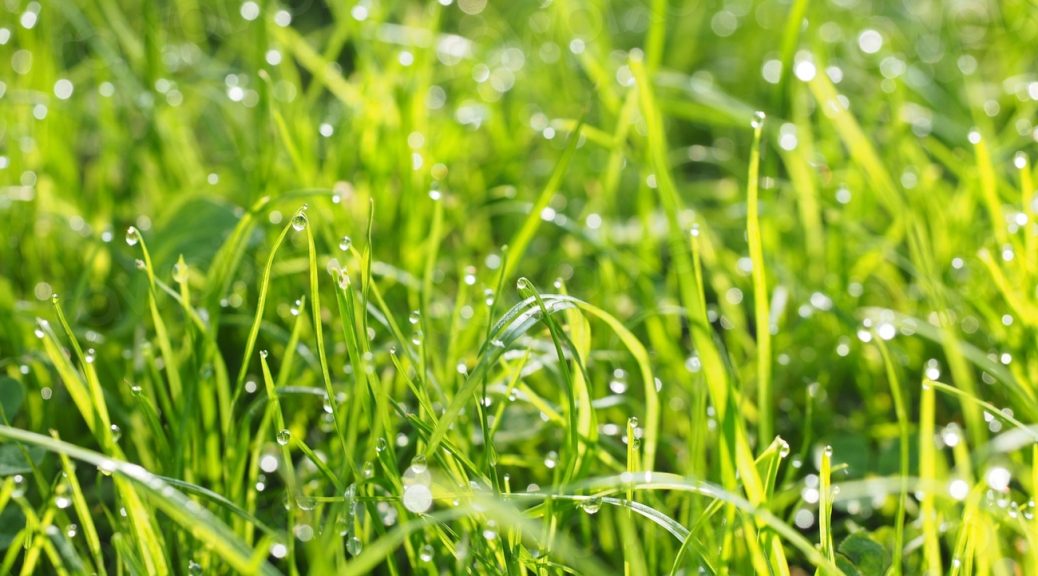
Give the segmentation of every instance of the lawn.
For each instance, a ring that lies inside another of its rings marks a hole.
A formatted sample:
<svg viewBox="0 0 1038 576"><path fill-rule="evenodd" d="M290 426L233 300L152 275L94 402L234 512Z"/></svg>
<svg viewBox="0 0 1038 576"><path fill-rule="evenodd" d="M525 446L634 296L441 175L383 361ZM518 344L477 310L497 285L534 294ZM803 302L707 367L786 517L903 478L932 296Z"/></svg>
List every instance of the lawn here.
<svg viewBox="0 0 1038 576"><path fill-rule="evenodd" d="M1038 206L1032 161L1038 156L1038 4L1033 0L346 0L166 0L4 0L0 19L0 574L509 574L1013 575L1038 573Z"/></svg>

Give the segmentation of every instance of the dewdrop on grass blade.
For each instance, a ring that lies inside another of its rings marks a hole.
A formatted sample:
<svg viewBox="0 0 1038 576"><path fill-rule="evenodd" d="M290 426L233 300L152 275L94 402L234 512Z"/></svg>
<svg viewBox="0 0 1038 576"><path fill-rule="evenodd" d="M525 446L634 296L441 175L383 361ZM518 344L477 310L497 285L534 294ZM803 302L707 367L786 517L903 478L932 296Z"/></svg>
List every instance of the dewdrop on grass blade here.
<svg viewBox="0 0 1038 576"><path fill-rule="evenodd" d="M129 226L127 230L125 238L126 243L130 246L135 246L139 243L140 239L140 234L137 228L133 226Z"/></svg>
<svg viewBox="0 0 1038 576"><path fill-rule="evenodd" d="M596 514L601 508L602 501L600 497L592 497L581 501L579 505L584 512L590 515Z"/></svg>
<svg viewBox="0 0 1038 576"><path fill-rule="evenodd" d="M308 207L304 204L296 213L291 220L291 226L296 231L303 231L306 227L308 223L308 219L305 213Z"/></svg>
<svg viewBox="0 0 1038 576"><path fill-rule="evenodd" d="M291 438L291 432L286 429L282 429L277 433L276 438L278 445L284 446L288 444Z"/></svg>
<svg viewBox="0 0 1038 576"><path fill-rule="evenodd" d="M430 509L432 504L432 494L430 488L424 484L411 484L404 488L402 499L405 508L409 511L416 514L424 513Z"/></svg>

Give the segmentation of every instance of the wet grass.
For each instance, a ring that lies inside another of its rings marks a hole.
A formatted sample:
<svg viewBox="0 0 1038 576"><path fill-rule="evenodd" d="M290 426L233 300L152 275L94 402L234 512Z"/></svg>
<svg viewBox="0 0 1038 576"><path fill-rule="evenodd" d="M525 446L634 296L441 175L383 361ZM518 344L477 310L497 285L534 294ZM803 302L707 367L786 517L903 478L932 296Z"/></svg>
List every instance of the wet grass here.
<svg viewBox="0 0 1038 576"><path fill-rule="evenodd" d="M531 574L1018 574L1038 571L1038 428L1038 352L1038 230L1032 162L1036 146L1038 13L1030 0L983 3L595 1L513 2L205 3L54 0L0 5L0 456L0 573Z"/></svg>

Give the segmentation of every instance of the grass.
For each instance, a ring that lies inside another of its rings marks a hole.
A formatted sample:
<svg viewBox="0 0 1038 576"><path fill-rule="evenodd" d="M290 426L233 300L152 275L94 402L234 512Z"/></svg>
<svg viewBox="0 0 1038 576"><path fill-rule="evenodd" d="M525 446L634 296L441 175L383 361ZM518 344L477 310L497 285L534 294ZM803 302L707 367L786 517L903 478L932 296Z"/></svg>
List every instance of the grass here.
<svg viewBox="0 0 1038 576"><path fill-rule="evenodd" d="M23 574L691 574L1026 574L1038 571L1038 353L1038 239L1034 179L1038 77L1033 65L1038 15L1032 0L999 3L603 0L318 3L15 0L0 6L0 438L0 573Z"/></svg>

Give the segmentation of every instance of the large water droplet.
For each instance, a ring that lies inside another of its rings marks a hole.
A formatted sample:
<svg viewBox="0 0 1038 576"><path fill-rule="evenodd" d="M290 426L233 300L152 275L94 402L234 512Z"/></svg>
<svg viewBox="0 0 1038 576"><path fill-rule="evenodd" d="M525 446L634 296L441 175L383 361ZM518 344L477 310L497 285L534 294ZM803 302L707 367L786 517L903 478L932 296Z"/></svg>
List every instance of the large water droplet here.
<svg viewBox="0 0 1038 576"><path fill-rule="evenodd" d="M424 562L432 562L434 555L434 550L432 546L427 543L420 548L419 555L420 560Z"/></svg>
<svg viewBox="0 0 1038 576"><path fill-rule="evenodd" d="M291 223L292 228L296 231L301 231L305 229L307 225L308 221L307 217L303 209L299 209L293 217Z"/></svg>
<svg viewBox="0 0 1038 576"><path fill-rule="evenodd" d="M432 502L432 494L430 488L424 484L417 483L406 486L403 493L403 503L405 508L411 512L418 514L426 512L431 508Z"/></svg>
<svg viewBox="0 0 1038 576"><path fill-rule="evenodd" d="M580 502L580 508L588 514L596 514L600 510L602 502L601 498L597 497L592 497L587 499Z"/></svg>
<svg viewBox="0 0 1038 576"><path fill-rule="evenodd" d="M558 454L554 451L549 451L544 460L544 463L547 468L551 469L555 468L558 462Z"/></svg>
<svg viewBox="0 0 1038 576"><path fill-rule="evenodd" d="M348 553L353 556L356 556L361 553L363 546L359 538L355 536L351 536L346 543L346 548Z"/></svg>
<svg viewBox="0 0 1038 576"><path fill-rule="evenodd" d="M410 324L415 325L419 323L421 318L421 314L419 310L415 310L410 313L409 318Z"/></svg>
<svg viewBox="0 0 1038 576"><path fill-rule="evenodd" d="M140 235L138 230L135 226L130 226L127 230L125 239L127 244L130 246L134 246L138 244L140 240Z"/></svg>
<svg viewBox="0 0 1038 576"><path fill-rule="evenodd" d="M288 444L291 438L291 432L286 429L282 429L277 433L276 438L278 444L284 446Z"/></svg>
<svg viewBox="0 0 1038 576"><path fill-rule="evenodd" d="M762 111L756 111L751 122L751 126L755 129L762 128L766 117L765 113Z"/></svg>
<svg viewBox="0 0 1038 576"><path fill-rule="evenodd" d="M351 249L352 243L352 239L348 236L343 236L339 243L339 247L341 251L347 251Z"/></svg>

